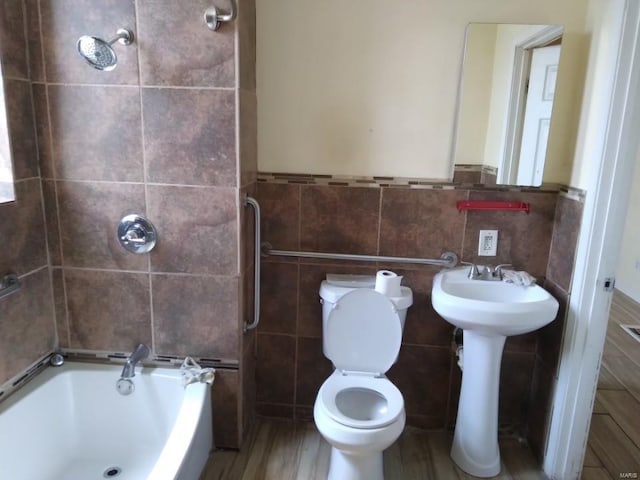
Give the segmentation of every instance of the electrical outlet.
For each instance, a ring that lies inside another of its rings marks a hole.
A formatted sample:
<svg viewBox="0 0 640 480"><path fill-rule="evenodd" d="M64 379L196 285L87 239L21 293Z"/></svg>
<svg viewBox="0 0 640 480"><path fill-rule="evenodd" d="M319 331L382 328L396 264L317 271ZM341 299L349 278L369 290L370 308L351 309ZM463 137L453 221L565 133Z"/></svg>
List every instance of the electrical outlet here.
<svg viewBox="0 0 640 480"><path fill-rule="evenodd" d="M497 230L480 230L479 236L478 253L479 256L496 256L497 252L498 232Z"/></svg>

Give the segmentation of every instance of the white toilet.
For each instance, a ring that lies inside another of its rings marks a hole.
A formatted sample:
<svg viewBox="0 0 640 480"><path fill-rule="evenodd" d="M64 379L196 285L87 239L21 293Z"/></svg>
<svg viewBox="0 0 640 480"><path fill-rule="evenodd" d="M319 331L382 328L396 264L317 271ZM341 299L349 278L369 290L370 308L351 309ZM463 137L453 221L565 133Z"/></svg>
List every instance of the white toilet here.
<svg viewBox="0 0 640 480"><path fill-rule="evenodd" d="M396 360L399 352L407 309L412 303L412 290L403 286L398 297L388 297L374 290L375 277L340 275L330 275L321 283L320 294L323 305L323 353L333 363L335 370L320 387L314 406L314 420L319 431L332 447L328 480L383 480L383 450L389 447L400 435L405 425L404 398L396 386L386 378L385 373Z"/></svg>

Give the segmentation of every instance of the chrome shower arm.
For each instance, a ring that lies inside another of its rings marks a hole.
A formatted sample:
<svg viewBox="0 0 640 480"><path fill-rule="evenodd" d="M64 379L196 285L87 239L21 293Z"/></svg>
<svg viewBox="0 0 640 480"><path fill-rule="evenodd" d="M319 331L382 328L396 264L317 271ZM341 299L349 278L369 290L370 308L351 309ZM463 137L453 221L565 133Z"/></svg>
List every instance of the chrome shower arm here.
<svg viewBox="0 0 640 480"><path fill-rule="evenodd" d="M133 41L133 35L132 31L125 29L117 29L117 35L112 39L108 41L108 45L112 45L117 42L123 45L130 45Z"/></svg>

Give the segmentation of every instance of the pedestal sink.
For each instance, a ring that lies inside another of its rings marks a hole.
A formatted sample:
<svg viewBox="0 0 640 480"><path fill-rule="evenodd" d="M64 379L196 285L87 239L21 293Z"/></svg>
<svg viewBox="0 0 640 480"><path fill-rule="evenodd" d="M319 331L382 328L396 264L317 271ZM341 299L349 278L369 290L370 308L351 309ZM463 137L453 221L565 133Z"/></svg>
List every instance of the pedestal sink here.
<svg viewBox="0 0 640 480"><path fill-rule="evenodd" d="M553 321L558 311L558 301L538 285L522 287L500 281L472 279L468 277L469 267L442 270L435 276L432 291L432 304L437 313L454 326L463 329L463 376L451 457L459 467L469 474L480 477L491 477L500 473L500 455L498 445L498 398L501 358L506 337L530 332L540 328Z"/></svg>

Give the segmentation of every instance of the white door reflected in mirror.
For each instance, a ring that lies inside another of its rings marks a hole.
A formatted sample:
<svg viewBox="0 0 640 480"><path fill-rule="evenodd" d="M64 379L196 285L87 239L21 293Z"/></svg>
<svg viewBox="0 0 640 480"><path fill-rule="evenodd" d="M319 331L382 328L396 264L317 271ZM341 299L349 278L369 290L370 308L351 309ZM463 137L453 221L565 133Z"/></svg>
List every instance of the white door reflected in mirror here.
<svg viewBox="0 0 640 480"><path fill-rule="evenodd" d="M9 202L15 200L14 180L12 163L11 148L8 132L7 109L6 110L5 95L3 85L2 63L0 60L0 203Z"/></svg>
<svg viewBox="0 0 640 480"><path fill-rule="evenodd" d="M456 172L460 168L478 172L478 180L471 183L493 183L526 186L541 186L543 179L549 138L552 126L551 114L553 110L561 49L563 27L558 25L522 25L470 24L467 28L463 74L461 81L453 160Z"/></svg>
<svg viewBox="0 0 640 480"><path fill-rule="evenodd" d="M559 45L551 46L536 48L532 49L530 72L526 97L526 102L519 159L514 160L517 164L517 177L515 182L507 181L499 183L515 183L519 185L542 185L545 159L558 69L561 48Z"/></svg>

